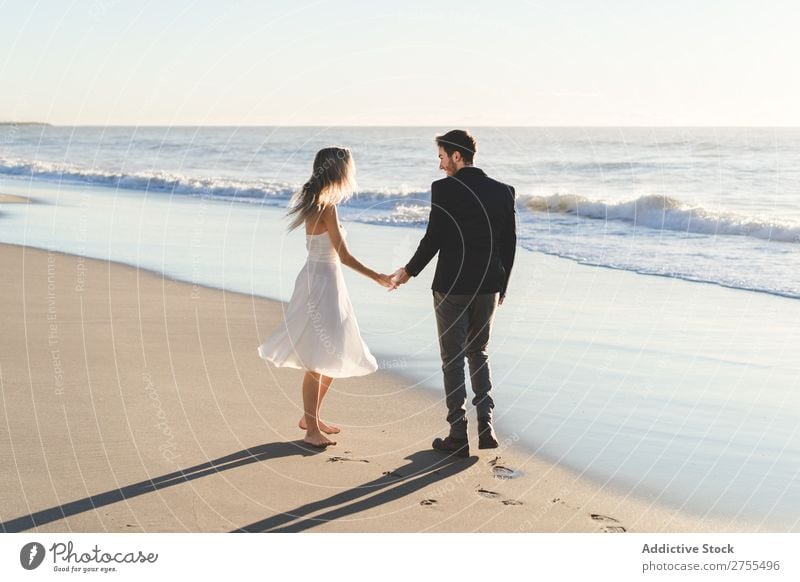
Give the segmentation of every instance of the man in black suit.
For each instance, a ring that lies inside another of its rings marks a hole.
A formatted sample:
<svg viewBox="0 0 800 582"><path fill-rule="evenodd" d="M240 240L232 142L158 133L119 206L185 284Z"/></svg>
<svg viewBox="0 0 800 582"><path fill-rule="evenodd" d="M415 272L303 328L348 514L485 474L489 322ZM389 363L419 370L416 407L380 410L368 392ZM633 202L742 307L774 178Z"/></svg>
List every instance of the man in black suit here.
<svg viewBox="0 0 800 582"><path fill-rule="evenodd" d="M515 255L516 237L514 188L490 178L473 164L476 147L475 139L465 130L454 130L435 138L439 151L440 167L448 176L431 184L431 208L427 230L411 260L393 274L394 289L420 273L438 252L439 256L432 286L439 339L450 432L447 437L435 439L432 446L435 450L469 457L467 429L464 359L468 359L470 378L478 420L479 449L496 448L498 443L492 424L493 403L487 348L496 305L503 304Z"/></svg>

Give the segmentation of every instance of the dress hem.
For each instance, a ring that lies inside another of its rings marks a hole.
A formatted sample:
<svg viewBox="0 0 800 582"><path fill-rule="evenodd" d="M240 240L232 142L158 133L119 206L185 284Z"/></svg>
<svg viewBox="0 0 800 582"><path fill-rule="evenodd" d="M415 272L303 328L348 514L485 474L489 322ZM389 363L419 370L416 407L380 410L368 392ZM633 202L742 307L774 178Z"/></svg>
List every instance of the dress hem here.
<svg viewBox="0 0 800 582"><path fill-rule="evenodd" d="M376 372L380 369L377 367L373 370L364 371L353 373L344 374L340 372L336 372L319 369L311 369L292 363L286 362L282 363L278 363L271 359L260 356L260 358L278 368L288 368L302 370L309 372L320 374L333 378L339 378L362 377Z"/></svg>

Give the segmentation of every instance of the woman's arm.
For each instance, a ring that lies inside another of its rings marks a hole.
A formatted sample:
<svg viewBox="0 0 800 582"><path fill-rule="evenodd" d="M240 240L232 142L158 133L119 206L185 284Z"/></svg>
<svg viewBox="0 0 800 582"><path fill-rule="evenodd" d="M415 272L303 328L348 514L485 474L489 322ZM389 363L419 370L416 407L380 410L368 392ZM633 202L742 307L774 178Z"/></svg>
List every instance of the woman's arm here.
<svg viewBox="0 0 800 582"><path fill-rule="evenodd" d="M322 219L325 224L334 248L337 252L341 262L346 266L351 268L363 275L386 287L390 287L391 283L388 276L374 271L363 264L351 254L342 233L338 217L336 206L329 206L323 210Z"/></svg>

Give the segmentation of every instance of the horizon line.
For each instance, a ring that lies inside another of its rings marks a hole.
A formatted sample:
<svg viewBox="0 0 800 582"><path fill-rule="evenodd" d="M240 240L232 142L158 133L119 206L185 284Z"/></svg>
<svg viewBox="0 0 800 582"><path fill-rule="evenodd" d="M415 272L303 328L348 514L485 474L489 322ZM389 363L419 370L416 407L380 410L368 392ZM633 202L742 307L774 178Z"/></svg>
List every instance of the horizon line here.
<svg viewBox="0 0 800 582"><path fill-rule="evenodd" d="M554 129L582 129L586 128L609 129L755 129L800 129L800 125L669 125L662 124L644 125L610 125L600 124L578 125L566 125L552 124L535 125L483 124L479 125L469 124L450 124L428 125L406 124L371 124L357 125L335 124L328 125L320 124L169 124L130 124L126 123L100 124L95 123L77 124L62 124L46 122L28 121L0 121L0 126L37 126L70 128L81 127L104 127L181 128L196 128L200 127L215 128L434 128L447 127L490 128L512 128L535 129L539 128Z"/></svg>

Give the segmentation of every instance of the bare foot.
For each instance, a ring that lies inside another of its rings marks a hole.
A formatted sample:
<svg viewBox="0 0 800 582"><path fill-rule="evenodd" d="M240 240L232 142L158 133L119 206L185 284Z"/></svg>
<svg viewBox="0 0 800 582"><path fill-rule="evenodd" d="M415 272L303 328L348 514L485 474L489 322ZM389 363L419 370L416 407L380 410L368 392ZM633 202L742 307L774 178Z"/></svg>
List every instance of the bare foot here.
<svg viewBox="0 0 800 582"><path fill-rule="evenodd" d="M320 429L323 433L330 434L339 434L341 429L337 426L333 425L329 425L320 420L318 422ZM307 430L307 425L304 417L302 417L298 424L299 428L303 430Z"/></svg>
<svg viewBox="0 0 800 582"><path fill-rule="evenodd" d="M326 437L320 432L314 432L308 431L303 441L308 444L312 446L321 448L333 445L336 445L336 442L331 440Z"/></svg>

